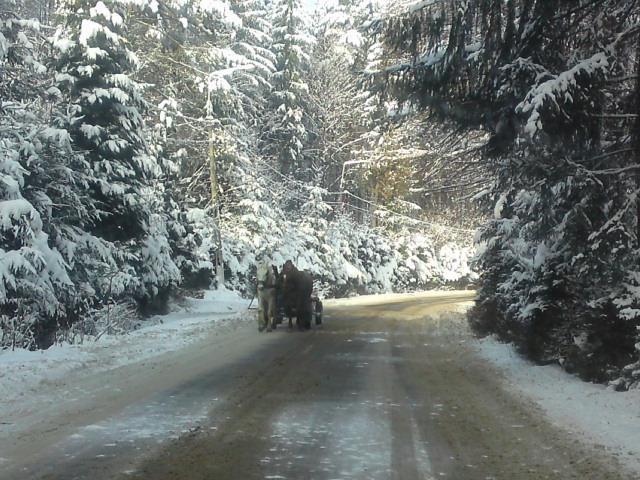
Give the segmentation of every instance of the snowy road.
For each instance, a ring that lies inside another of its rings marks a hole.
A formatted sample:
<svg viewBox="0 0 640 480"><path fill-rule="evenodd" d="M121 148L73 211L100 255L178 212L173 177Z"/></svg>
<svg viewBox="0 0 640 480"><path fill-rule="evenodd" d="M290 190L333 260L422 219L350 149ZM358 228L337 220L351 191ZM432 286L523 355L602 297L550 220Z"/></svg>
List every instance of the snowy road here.
<svg viewBox="0 0 640 480"><path fill-rule="evenodd" d="M629 479L614 459L581 444L548 423L539 410L510 393L500 375L472 349L460 306L471 297L462 292L430 295L334 302L328 305L325 326L310 332L258 334L254 325L244 325L232 332L144 362L117 369L66 388L70 397L45 416L31 415L33 425L0 442L0 479L216 479L457 479Z"/></svg>

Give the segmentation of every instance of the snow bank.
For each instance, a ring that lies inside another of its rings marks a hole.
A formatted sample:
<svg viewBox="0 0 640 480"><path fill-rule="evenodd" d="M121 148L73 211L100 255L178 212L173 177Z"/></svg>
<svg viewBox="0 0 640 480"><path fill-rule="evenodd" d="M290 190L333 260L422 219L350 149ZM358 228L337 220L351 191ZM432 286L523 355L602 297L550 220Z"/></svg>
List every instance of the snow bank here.
<svg viewBox="0 0 640 480"><path fill-rule="evenodd" d="M584 382L555 366L537 366L527 361L517 354L511 345L503 344L492 338L486 338L477 342L477 351L484 357L502 370L515 391L538 404L547 414L554 424L579 436L589 443L600 445L617 457L629 468L640 473L640 390L625 392L615 392L601 385Z"/></svg>
<svg viewBox="0 0 640 480"><path fill-rule="evenodd" d="M214 332L231 330L252 319L247 310L249 301L228 290L206 291L203 299L188 299L171 314L164 316L156 316L145 323L150 325L125 335L104 335L97 341L90 337L82 344L69 344L55 345L45 351L28 351L21 349L0 351L0 417L3 410L28 397L29 392L38 391L43 384L51 384L74 372L84 369L95 371L110 370L179 349Z"/></svg>
<svg viewBox="0 0 640 480"><path fill-rule="evenodd" d="M205 291L203 299L188 298L185 305L179 312L163 317L167 321L171 321L177 319L180 315L184 315L188 316L192 313L227 314L230 312L238 312L242 310L246 310L249 304L249 300L240 297L238 293L234 291L225 289Z"/></svg>
<svg viewBox="0 0 640 480"><path fill-rule="evenodd" d="M346 298L332 299L323 300L323 306L334 307L370 305L375 305L404 302L409 299L426 298L437 298L444 297L448 298L455 297L459 297L467 299L472 291L470 290L434 290L434 291L403 293L393 293L369 295L363 295ZM464 304L461 308L468 309L469 305Z"/></svg>

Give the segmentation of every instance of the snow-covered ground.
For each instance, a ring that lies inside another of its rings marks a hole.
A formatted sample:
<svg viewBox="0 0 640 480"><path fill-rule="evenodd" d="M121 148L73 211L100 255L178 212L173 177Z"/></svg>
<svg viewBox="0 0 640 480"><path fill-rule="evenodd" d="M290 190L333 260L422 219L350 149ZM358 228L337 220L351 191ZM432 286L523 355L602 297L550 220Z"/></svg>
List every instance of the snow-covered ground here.
<svg viewBox="0 0 640 480"><path fill-rule="evenodd" d="M623 464L640 474L640 390L625 392L615 392L602 385L587 383L565 372L559 366L535 366L517 354L511 345L501 343L492 338L486 338L477 342L477 349L480 354L503 372L513 391L534 402L544 411L552 423L576 435L586 442L600 446L610 453L618 457Z"/></svg>
<svg viewBox="0 0 640 480"><path fill-rule="evenodd" d="M430 299L439 298L468 297L472 291L470 290L433 290L435 291L423 292L401 293L393 293L369 295L362 295L345 298L332 299L328 299L322 302L325 306L336 307L374 305L381 305L391 303L398 303L413 299L417 299L426 298ZM464 303L463 307L468 308L471 304Z"/></svg>
<svg viewBox="0 0 640 480"><path fill-rule="evenodd" d="M202 299L190 298L168 315L155 317L147 321L149 325L124 335L102 336L98 341L88 336L83 344L68 344L56 345L44 351L8 350L0 352L0 416L18 402L23 409L26 400L35 401L35 396L46 393L46 389L40 388L45 384L52 384L66 376L85 371L100 372L139 362L169 352L179 350L209 334L220 333L235 329L240 324L250 321L247 308L249 301L238 296L235 292L222 290L218 291L207 291Z"/></svg>
<svg viewBox="0 0 640 480"><path fill-rule="evenodd" d="M553 424L576 435L589 444L600 446L620 459L626 466L640 475L640 390L625 392L616 392L601 385L588 383L568 374L558 366L536 366L519 355L511 345L501 343L493 338L485 338L471 343L480 355L501 371L512 391L537 405L542 409ZM363 296L325 301L326 306L375 305L400 302L425 295L420 293ZM429 292L429 298L463 296L465 292L441 292ZM466 325L460 325L449 316L446 328L458 331L463 327L469 333ZM458 304L462 311L473 303L466 302Z"/></svg>
<svg viewBox="0 0 640 480"><path fill-rule="evenodd" d="M60 380L90 375L96 372L114 371L130 364L129 370L144 361L173 351L188 350L188 346L209 336L234 332L241 327L254 328L254 312L247 311L248 301L229 291L207 292L204 299L190 299L169 315L152 319L148 326L123 336L104 336L97 341L89 339L80 345L59 345L42 352L10 351L0 352L0 419L6 418L5 413L12 412L14 419L27 418L16 414L16 410L28 413L41 408L43 398L50 394L48 386L56 385ZM554 366L539 367L531 364L516 354L512 347L489 338L463 342L472 346L478 354L501 371L510 390L539 406L553 423L591 444L600 445L634 471L640 472L640 390L622 393L609 390L604 386L585 383ZM469 292L442 291L417 294L395 294L358 297L325 301L326 306L376 305L401 302L407 299L445 299L458 296L469 298ZM442 314L439 328L469 336L463 316L459 310L454 317L450 314ZM8 435L21 426L5 423L0 430L3 435ZM272 341L278 336L255 336L256 341ZM470 302L459 302L460 310L468 306ZM46 402L59 402L62 397L53 397ZM206 408L196 405L201 410L206 412Z"/></svg>

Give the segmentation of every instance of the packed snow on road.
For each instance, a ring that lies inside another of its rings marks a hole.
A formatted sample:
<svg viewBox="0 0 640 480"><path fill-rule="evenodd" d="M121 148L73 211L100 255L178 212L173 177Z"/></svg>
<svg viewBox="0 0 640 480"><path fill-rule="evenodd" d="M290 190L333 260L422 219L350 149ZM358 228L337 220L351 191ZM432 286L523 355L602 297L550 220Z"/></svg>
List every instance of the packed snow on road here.
<svg viewBox="0 0 640 480"><path fill-rule="evenodd" d="M137 450L178 438L207 424L211 409L226 399L205 390L203 394L197 385L154 397L153 389L139 393L126 381L135 372L141 378L155 375L170 362L188 361L183 372L196 369L192 361L205 357L202 352L243 338L258 342L277 342L284 332L258 335L254 311L247 310L248 301L229 291L209 291L200 299L190 299L168 316L154 318L153 325L119 336L106 336L77 345L57 345L45 351L5 351L0 354L2 399L0 414L2 418L0 441L9 445L13 436L29 439L40 427L41 422L52 422L63 434L53 438L62 456L73 457L92 446L91 454L99 458L127 457L120 447L124 444L135 445ZM394 294L327 301L327 322L333 321L332 309L386 308L390 319L400 307L410 320L417 312L403 304L410 301L420 305L431 302L435 338L440 342L452 339L471 351L502 375L505 388L513 394L539 407L551 422L587 444L596 446L613 455L631 471L640 472L639 416L632 413L640 403L640 391L618 392L573 378L554 366L535 367L517 355L511 347L490 338L476 340L467 329L464 311L472 304L467 299L470 292L433 292L420 294ZM387 437L378 421L367 414L371 406L365 402L361 414L350 410L343 420L329 422L317 431L309 432L304 411L292 406L274 421L274 438L285 452L293 443L307 441L311 434L329 439L333 448L344 443L346 451L359 451L358 437L383 450ZM392 340L386 331L362 332L346 341L385 345ZM368 461L360 456L354 465L345 457L341 469L349 479ZM156 382L150 380L149 388L161 390L181 379L160 376ZM76 419L67 426L56 424L53 417L71 415L75 404L81 408ZM384 476L388 466L371 461L369 467ZM439 300L457 297L464 301L437 307ZM272 456L262 460L266 464L284 456L283 452L274 449ZM96 405L109 413L103 416L91 414ZM420 451L416 457L428 463L429 453ZM1 461L8 465L16 459L3 457ZM179 377L181 370L176 371L170 377ZM136 458L129 459L133 470ZM246 348L265 344L253 343ZM243 352L234 352L240 359Z"/></svg>

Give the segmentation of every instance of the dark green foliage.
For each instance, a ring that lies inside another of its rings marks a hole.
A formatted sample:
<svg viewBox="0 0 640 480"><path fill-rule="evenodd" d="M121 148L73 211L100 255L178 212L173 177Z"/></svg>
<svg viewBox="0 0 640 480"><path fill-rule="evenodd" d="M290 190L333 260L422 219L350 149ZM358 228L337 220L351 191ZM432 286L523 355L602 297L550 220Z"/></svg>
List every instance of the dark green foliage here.
<svg viewBox="0 0 640 480"><path fill-rule="evenodd" d="M268 158L275 160L281 172L286 175L291 175L298 179L310 180L313 176L309 158L303 151L308 139L306 112L306 100L308 89L303 76L309 65L309 56L314 39L307 33L301 0L277 0L272 3L273 41L273 50L276 56L275 71L271 78L273 87L269 97L269 112L262 135L261 149Z"/></svg>
<svg viewBox="0 0 640 480"><path fill-rule="evenodd" d="M493 208L493 217L481 230L478 263L481 273L478 302L470 314L471 325L481 334L494 333L517 344L526 355L540 362L557 361L586 379L604 381L616 378L633 358L639 323L638 306L640 298L630 279L636 278L640 258L638 176L640 150L637 146L638 90L637 74L640 9L638 3L619 0L588 1L484 0L461 0L424 7L415 12L399 13L376 25L394 61L368 78L372 84L383 85L388 96L426 108L463 126L480 126L491 134L485 148L484 162L495 175L494 186L485 198L487 210Z"/></svg>
<svg viewBox="0 0 640 480"><path fill-rule="evenodd" d="M93 226L94 233L110 242L123 242L143 236L147 213L143 203L138 199L143 183L150 173L145 165L142 116L145 105L139 86L128 76L136 67L136 58L126 45L124 21L127 12L116 3L98 3L82 0L67 2L66 27L71 35L72 46L62 50L56 65L60 80L59 88L70 95L71 103L70 112L76 119L69 126L69 131L76 149L84 150L95 176L91 182L95 197L103 213Z"/></svg>

